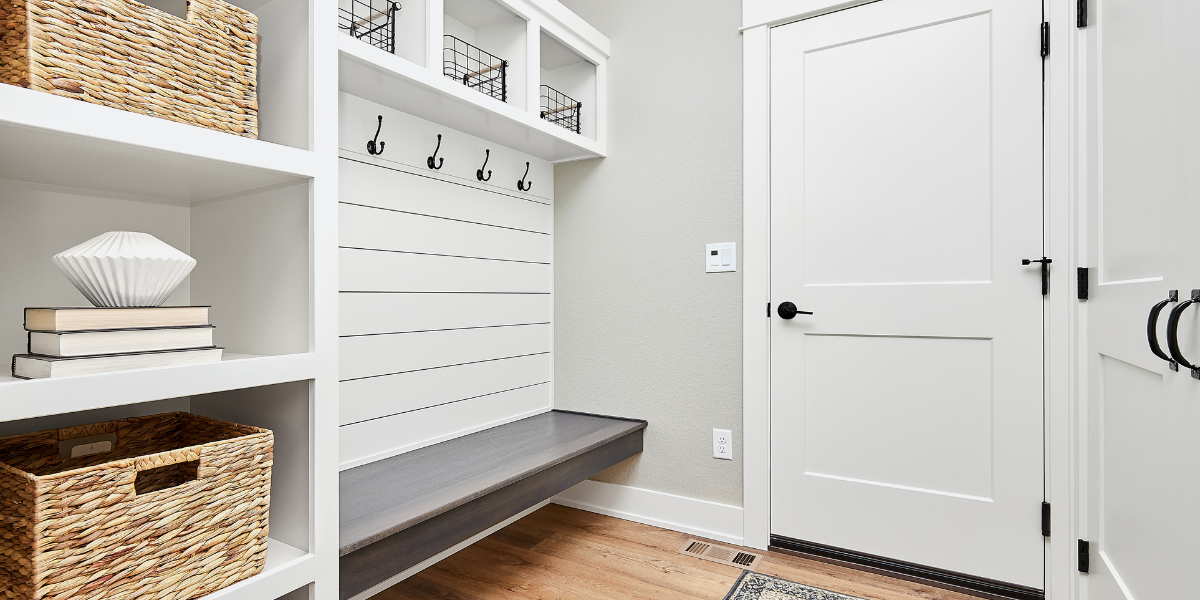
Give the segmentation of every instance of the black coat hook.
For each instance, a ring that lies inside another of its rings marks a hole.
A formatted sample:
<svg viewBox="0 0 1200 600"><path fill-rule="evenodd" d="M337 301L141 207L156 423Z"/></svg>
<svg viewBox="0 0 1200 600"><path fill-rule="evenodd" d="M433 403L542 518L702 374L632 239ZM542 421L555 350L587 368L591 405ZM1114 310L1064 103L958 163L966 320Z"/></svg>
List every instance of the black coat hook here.
<svg viewBox="0 0 1200 600"><path fill-rule="evenodd" d="M379 142L378 137L381 130L383 117L379 114L378 119L378 125L374 140L367 141L367 148L370 155L381 155L384 149L385 142Z"/></svg>
<svg viewBox="0 0 1200 600"><path fill-rule="evenodd" d="M431 169L440 169L444 162L444 157L440 158L437 158L437 154L440 149L440 145L442 140L442 134L437 134L437 146L433 155L428 157L427 162L427 166ZM435 158L437 159L435 164Z"/></svg>
<svg viewBox="0 0 1200 600"><path fill-rule="evenodd" d="M488 160L490 159L490 149L485 149L485 161L483 165L477 172L477 179L480 181L489 181L492 175L492 171L490 170L487 171L487 177L484 176L484 168L486 168Z"/></svg>
<svg viewBox="0 0 1200 600"><path fill-rule="evenodd" d="M526 166L526 170L521 180L518 181L518 189L521 191L530 191L532 187L532 182L525 182L530 168L530 164L527 160Z"/></svg>

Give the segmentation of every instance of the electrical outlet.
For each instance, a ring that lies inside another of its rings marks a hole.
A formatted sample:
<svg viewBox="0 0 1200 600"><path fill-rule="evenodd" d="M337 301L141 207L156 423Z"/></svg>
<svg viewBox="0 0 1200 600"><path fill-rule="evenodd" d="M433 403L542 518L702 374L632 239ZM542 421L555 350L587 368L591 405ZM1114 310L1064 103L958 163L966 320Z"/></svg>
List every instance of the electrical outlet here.
<svg viewBox="0 0 1200 600"><path fill-rule="evenodd" d="M713 457L718 459L733 460L733 443L731 430L713 429Z"/></svg>

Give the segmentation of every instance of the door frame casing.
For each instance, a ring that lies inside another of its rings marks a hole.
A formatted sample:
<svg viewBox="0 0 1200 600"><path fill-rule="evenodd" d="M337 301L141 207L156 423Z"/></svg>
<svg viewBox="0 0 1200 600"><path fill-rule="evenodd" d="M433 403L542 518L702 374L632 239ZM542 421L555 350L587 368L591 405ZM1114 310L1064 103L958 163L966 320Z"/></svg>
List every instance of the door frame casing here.
<svg viewBox="0 0 1200 600"><path fill-rule="evenodd" d="M1077 180L1080 133L1075 112L1079 92L1077 39L1081 30L1075 29L1075 0L1043 0L1043 12L1051 27L1051 54L1045 60L1044 187L1045 252L1055 260L1045 314L1045 497L1052 505L1052 536L1046 541L1046 598L1056 600L1080 598L1082 583L1075 562L1083 494L1077 474L1079 399L1086 397L1086 377L1081 377L1080 348L1086 348L1086 328L1080 327L1087 305L1074 297L1074 275L1086 248ZM770 29L779 25L867 3L873 0L808 0L801 2L774 0L743 0L743 271L743 534L745 546L766 550L770 535L770 322L767 311L770 295Z"/></svg>

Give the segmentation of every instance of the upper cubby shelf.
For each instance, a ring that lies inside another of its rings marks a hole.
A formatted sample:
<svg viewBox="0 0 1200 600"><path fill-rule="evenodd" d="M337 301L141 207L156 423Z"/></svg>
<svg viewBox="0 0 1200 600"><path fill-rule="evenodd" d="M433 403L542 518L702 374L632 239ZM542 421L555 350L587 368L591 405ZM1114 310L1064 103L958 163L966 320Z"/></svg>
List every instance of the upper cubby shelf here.
<svg viewBox="0 0 1200 600"><path fill-rule="evenodd" d="M11 85L0 85L0 157L0 178L182 201L202 200L315 176L317 162L313 152L270 142L255 140L52 95Z"/></svg>
<svg viewBox="0 0 1200 600"><path fill-rule="evenodd" d="M61 25L79 33L77 38L34 36L32 55L56 58L14 62L0 49L0 63L20 65L20 71L7 71L0 97L0 178L186 202L208 199L315 176L318 162L313 151L313 37L310 13L317 0L229 0L233 7L218 8L222 19L246 10L254 15L254 46L217 51L181 33L179 40L146 43L135 34L113 34L111 28L182 32L200 18L190 12L203 5L179 0L145 0L155 11L134 8L118 20L99 20L86 11L109 11L99 4L54 1L42 9L44 19L60 22L55 6L94 25ZM181 61L168 60L148 49L168 45ZM226 25L220 36L245 41L249 35ZM205 128L202 124L247 134L247 138ZM248 111L256 114L252 122L241 117ZM119 25L129 19L137 20L138 25ZM111 108L105 104L126 106L129 111ZM247 66L246 52L255 58Z"/></svg>
<svg viewBox="0 0 1200 600"><path fill-rule="evenodd" d="M604 83L610 42L555 0L420 0L404 3L389 20L385 13L365 4L365 13L379 15L377 22L363 22L363 27L395 28L395 41L382 43L368 35L339 35L339 90L555 163L606 156ZM547 84L567 88L564 94L547 98ZM547 101L558 102L547 110Z"/></svg>
<svg viewBox="0 0 1200 600"><path fill-rule="evenodd" d="M590 139L597 139L597 107L596 66L542 30L540 38L540 57L539 116L544 120Z"/></svg>

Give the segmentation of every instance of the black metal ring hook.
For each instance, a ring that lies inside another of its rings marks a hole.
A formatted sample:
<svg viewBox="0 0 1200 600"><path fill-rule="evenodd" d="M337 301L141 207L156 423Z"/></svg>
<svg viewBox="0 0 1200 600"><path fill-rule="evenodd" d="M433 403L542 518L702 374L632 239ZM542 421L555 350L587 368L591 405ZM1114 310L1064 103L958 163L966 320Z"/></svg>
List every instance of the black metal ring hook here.
<svg viewBox="0 0 1200 600"><path fill-rule="evenodd" d="M1181 353L1178 342L1178 328L1180 317L1187 307L1200 301L1200 290L1192 290L1192 294L1190 299L1181 303L1172 310L1169 316L1167 327L1167 335L1168 349L1172 357L1180 365L1189 369L1193 378L1200 379L1200 368L1190 363Z"/></svg>
<svg viewBox="0 0 1200 600"><path fill-rule="evenodd" d="M490 158L490 149L485 149L485 161L483 165L477 172L477 179L480 181L489 181L492 175L492 171L490 170L487 171L487 177L484 176L484 171Z"/></svg>
<svg viewBox="0 0 1200 600"><path fill-rule="evenodd" d="M442 140L442 134L437 134L437 146L433 155L428 157L427 162L427 166L431 169L440 169L444 163L444 157L437 158L437 154L440 149L440 145ZM437 159L435 164L435 158Z"/></svg>
<svg viewBox="0 0 1200 600"><path fill-rule="evenodd" d="M379 142L378 139L381 129L383 116L379 114L378 119L378 127L374 139L367 142L367 148L370 155L381 155L384 149L385 142Z"/></svg>
<svg viewBox="0 0 1200 600"><path fill-rule="evenodd" d="M1178 370L1178 363L1162 350L1158 340L1157 331L1157 326L1161 311L1168 304L1173 303L1178 301L1178 294L1177 290L1170 290L1167 299L1161 301L1154 305L1150 311L1147 322L1147 336L1148 344L1152 353L1159 358L1168 362L1171 370Z"/></svg>
<svg viewBox="0 0 1200 600"><path fill-rule="evenodd" d="M530 168L530 164L527 160L526 165L526 169L525 173L522 178L518 182L518 190L527 192L530 191L532 187L532 181L526 183L526 179Z"/></svg>

